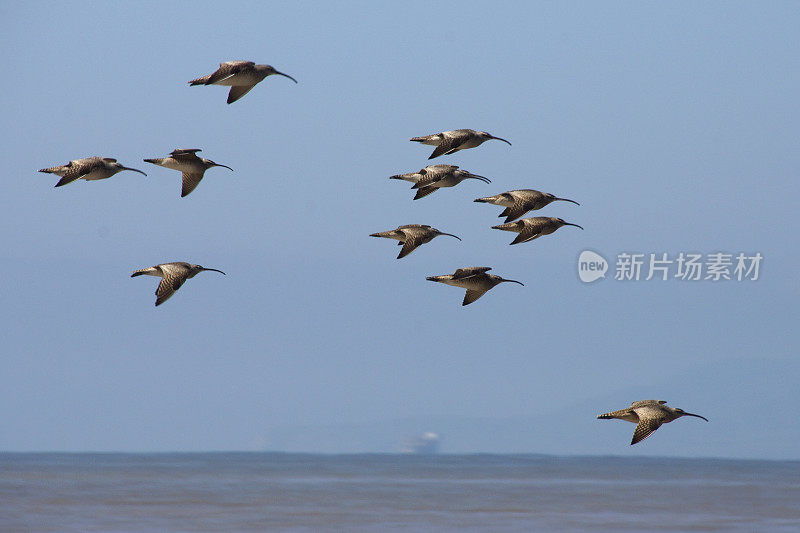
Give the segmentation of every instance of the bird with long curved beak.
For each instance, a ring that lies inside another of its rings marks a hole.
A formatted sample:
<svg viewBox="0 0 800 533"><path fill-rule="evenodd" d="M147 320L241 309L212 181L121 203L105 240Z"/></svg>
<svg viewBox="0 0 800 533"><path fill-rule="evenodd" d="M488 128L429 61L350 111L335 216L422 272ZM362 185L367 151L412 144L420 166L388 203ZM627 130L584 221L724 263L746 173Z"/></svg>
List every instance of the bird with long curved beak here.
<svg viewBox="0 0 800 533"><path fill-rule="evenodd" d="M398 244L403 246L397 257L399 259L404 257L412 252L421 245L428 243L436 237L440 235L450 236L460 240L462 239L455 235L439 231L439 230L428 225L411 224L407 225L402 225L395 229L371 234L370 236L386 238L398 240Z"/></svg>
<svg viewBox="0 0 800 533"><path fill-rule="evenodd" d="M521 190L512 190L492 196L474 199L474 202L491 204L506 207L498 216L501 217L506 217L505 223L510 222L533 210L538 210L555 201L565 201L580 205L577 201L557 197L552 194L530 189L523 189Z"/></svg>
<svg viewBox="0 0 800 533"><path fill-rule="evenodd" d="M271 75L278 75L289 78L297 84L297 80L287 74L278 71L269 65L257 65L251 61L228 61L220 64L218 69L212 74L195 79L188 82L190 86L203 85L214 85L232 86L226 103L231 104L245 95L256 85Z"/></svg>
<svg viewBox="0 0 800 533"><path fill-rule="evenodd" d="M223 271L185 262L171 262L157 265L150 267L134 271L130 277L136 277L142 275L148 275L160 277L162 278L155 293L157 297L154 306L158 306L167 300L184 284L186 280L192 278L199 273L203 271L213 271L221 273L225 275Z"/></svg>
<svg viewBox="0 0 800 533"><path fill-rule="evenodd" d="M200 158L195 154L202 149L175 149L168 158L143 159L146 162L182 172L182 188L181 197L185 197L197 187L202 179L206 170L213 167L222 167L234 171L231 167L216 163L208 159Z"/></svg>
<svg viewBox="0 0 800 533"><path fill-rule="evenodd" d="M618 419L632 422L637 424L630 444L633 445L647 438L664 423L668 423L683 416L690 416L700 418L708 422L708 419L700 415L686 412L681 409L667 406L666 401L652 400L634 401L629 408L598 415L597 419Z"/></svg>
<svg viewBox="0 0 800 533"><path fill-rule="evenodd" d="M55 174L62 178L54 187L59 187L71 183L79 179L90 180L97 180L106 179L111 177L119 172L127 170L137 172L146 176L147 174L140 170L134 168L126 167L118 163L116 159L104 157L90 157L70 161L65 165L47 168L39 170L39 172Z"/></svg>
<svg viewBox="0 0 800 533"><path fill-rule="evenodd" d="M563 219L555 217L531 217L513 222L495 226L491 228L519 233L518 235L510 244L512 245L533 240L543 235L547 235L553 233L559 228L566 225L578 227L583 230L584 228L576 224L565 222Z"/></svg>
<svg viewBox="0 0 800 533"><path fill-rule="evenodd" d="M488 183L492 183L489 178L460 169L455 165L438 164L428 166L414 173L402 174L391 176L390 179L398 179L408 181L414 183L411 189L417 189L414 200L422 198L431 194L440 188L452 187L457 185L467 179L475 179Z"/></svg>
<svg viewBox="0 0 800 533"><path fill-rule="evenodd" d="M442 155L449 155L457 151L476 147L480 145L484 142L492 139L501 141L511 145L511 143L505 139L494 136L484 131L478 131L470 129L458 129L425 136L411 138L410 141L436 146L436 148L428 159L432 159Z"/></svg>
<svg viewBox="0 0 800 533"><path fill-rule="evenodd" d="M478 299L489 290L501 283L506 282L513 282L524 286L524 284L515 280L505 279L499 276L487 274L491 267L467 267L458 269L452 274L426 277L427 280L467 289L461 306L469 305Z"/></svg>

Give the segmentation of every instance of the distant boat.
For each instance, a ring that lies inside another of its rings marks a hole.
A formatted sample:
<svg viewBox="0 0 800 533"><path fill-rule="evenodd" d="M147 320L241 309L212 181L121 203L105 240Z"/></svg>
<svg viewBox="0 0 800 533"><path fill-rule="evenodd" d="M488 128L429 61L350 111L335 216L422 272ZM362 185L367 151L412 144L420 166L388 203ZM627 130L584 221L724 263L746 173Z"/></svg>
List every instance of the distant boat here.
<svg viewBox="0 0 800 533"><path fill-rule="evenodd" d="M407 454L414 454L423 455L436 454L439 450L440 438L438 434L433 432L426 432L419 436L408 440L401 448L400 453Z"/></svg>

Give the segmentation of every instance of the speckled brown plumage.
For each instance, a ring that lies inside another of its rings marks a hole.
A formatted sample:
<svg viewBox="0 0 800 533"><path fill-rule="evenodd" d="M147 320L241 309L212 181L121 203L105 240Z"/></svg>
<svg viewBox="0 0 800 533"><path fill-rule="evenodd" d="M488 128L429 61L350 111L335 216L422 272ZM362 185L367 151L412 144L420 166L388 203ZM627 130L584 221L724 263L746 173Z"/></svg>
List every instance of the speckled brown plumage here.
<svg viewBox="0 0 800 533"><path fill-rule="evenodd" d="M688 413L678 408L673 408L666 405L667 401L659 400L644 400L633 402L629 408L598 415L597 419L620 419L637 424L630 444L633 445L647 438L663 424L668 423L683 416L690 416L700 418L708 422L706 418L696 414Z"/></svg>
<svg viewBox="0 0 800 533"><path fill-rule="evenodd" d="M194 79L188 82L190 86L203 85L217 85L232 86L226 103L230 104L241 98L257 84L270 75L279 75L288 78L297 83L293 77L278 71L269 65L257 65L251 61L228 61L220 64L218 69L212 74Z"/></svg>
<svg viewBox="0 0 800 533"><path fill-rule="evenodd" d="M505 279L499 276L487 274L491 267L467 267L457 269L453 274L427 277L427 280L467 289L461 306L466 306L478 299L489 290L501 283L506 282L511 282L523 285L523 283L515 280Z"/></svg>
<svg viewBox="0 0 800 533"><path fill-rule="evenodd" d="M458 166L441 164L439 165L430 165L416 172L391 176L390 179L398 179L408 181L415 184L411 188L417 190L414 200L422 198L431 194L440 188L451 187L455 186L467 179L476 179L487 183L491 183L490 179L464 170L460 170Z"/></svg>
<svg viewBox="0 0 800 533"><path fill-rule="evenodd" d="M182 172L182 186L181 197L185 197L195 189L203 178L206 170L213 167L221 167L234 170L225 165L218 164L211 160L199 157L195 154L201 149L176 149L166 158L144 159L145 163L146 162Z"/></svg>
<svg viewBox="0 0 800 533"><path fill-rule="evenodd" d="M369 236L386 238L398 240L403 247L397 257L399 259L409 254L422 244L428 243L437 236L444 235L454 237L459 240L462 240L455 235L443 232L428 225L411 224L399 226L397 229L372 234Z"/></svg>
<svg viewBox="0 0 800 533"><path fill-rule="evenodd" d="M458 129L425 136L411 138L410 141L436 146L435 149L428 159L432 159L442 155L448 155L460 150L477 147L484 142L491 139L499 140L511 145L509 141L492 135L486 132L469 129Z"/></svg>
<svg viewBox="0 0 800 533"><path fill-rule="evenodd" d="M475 199L474 202L491 204L506 207L498 216L506 218L505 222L507 223L520 217L529 211L541 209L552 202L557 201L566 201L581 205L573 200L557 197L552 194L530 189L522 189L508 191L492 196Z"/></svg>
<svg viewBox="0 0 800 533"><path fill-rule="evenodd" d="M146 175L143 171L121 165L114 158L100 157L96 157L83 158L70 161L64 165L47 168L39 170L39 172L55 174L62 178L54 187L59 187L71 183L79 179L83 179L88 181L105 179L109 178L119 172L126 170L134 171Z"/></svg>
<svg viewBox="0 0 800 533"><path fill-rule="evenodd" d="M171 262L157 265L150 267L134 271L130 277L136 277L142 275L149 275L163 278L157 288L155 293L157 298L154 306L158 306L167 300L184 284L186 280L192 278L201 271L214 271L226 274L220 270L203 267L199 265L192 264L185 262Z"/></svg>
<svg viewBox="0 0 800 533"><path fill-rule="evenodd" d="M554 232L559 228L565 225L575 226L581 229L584 229L579 225L566 222L563 219L555 217L531 217L513 222L495 226L491 228L506 231L516 232L518 235L510 244L514 245L524 242L528 242L541 236L550 234Z"/></svg>

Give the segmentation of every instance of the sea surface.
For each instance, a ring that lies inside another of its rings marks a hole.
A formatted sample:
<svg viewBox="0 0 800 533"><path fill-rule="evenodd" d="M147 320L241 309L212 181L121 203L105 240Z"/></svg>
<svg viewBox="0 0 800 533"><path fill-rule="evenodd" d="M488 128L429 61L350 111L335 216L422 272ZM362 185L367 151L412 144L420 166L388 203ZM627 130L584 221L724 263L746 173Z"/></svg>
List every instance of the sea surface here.
<svg viewBox="0 0 800 533"><path fill-rule="evenodd" d="M535 455L327 455L262 453L93 454L28 454L0 453L0 532L29 531L572 531L800 531L800 461L749 461L745 460L543 456Z"/></svg>

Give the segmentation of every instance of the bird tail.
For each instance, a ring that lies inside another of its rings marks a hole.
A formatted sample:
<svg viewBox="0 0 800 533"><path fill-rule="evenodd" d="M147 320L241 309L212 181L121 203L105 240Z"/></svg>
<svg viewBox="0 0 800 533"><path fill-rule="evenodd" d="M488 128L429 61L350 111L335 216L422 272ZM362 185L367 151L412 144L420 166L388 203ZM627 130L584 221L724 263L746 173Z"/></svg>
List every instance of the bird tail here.
<svg viewBox="0 0 800 533"><path fill-rule="evenodd" d="M148 267L146 268L137 270L133 272L132 271L131 277L136 277L142 275L159 275L155 273L159 272L158 271L158 268L154 267Z"/></svg>
<svg viewBox="0 0 800 533"><path fill-rule="evenodd" d="M598 414L597 419L612 419L616 417L612 416L612 413L605 413L600 415L599 416Z"/></svg>
<svg viewBox="0 0 800 533"><path fill-rule="evenodd" d="M62 167L49 167L51 168L40 169L39 172L48 173L54 173L59 169Z"/></svg>
<svg viewBox="0 0 800 533"><path fill-rule="evenodd" d="M190 81L188 82L190 86L203 85L207 84L208 80L210 79L211 75L207 75Z"/></svg>
<svg viewBox="0 0 800 533"><path fill-rule="evenodd" d="M490 228L506 231L517 231L518 226L516 222L512 223L507 223L499 225L493 226Z"/></svg>

